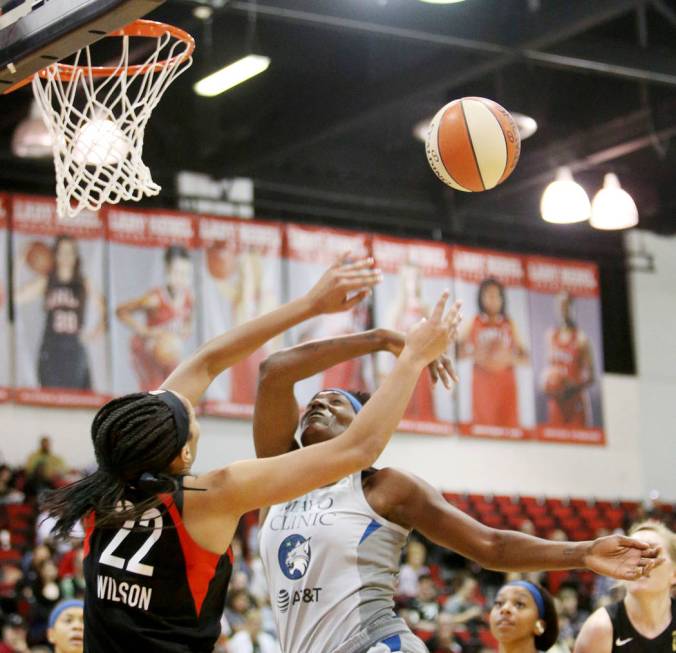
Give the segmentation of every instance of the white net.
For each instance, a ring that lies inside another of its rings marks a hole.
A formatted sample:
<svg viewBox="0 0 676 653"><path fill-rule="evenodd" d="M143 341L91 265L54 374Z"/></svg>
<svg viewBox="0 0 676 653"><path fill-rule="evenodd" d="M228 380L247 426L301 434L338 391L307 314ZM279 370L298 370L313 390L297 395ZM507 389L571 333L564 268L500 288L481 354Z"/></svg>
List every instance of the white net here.
<svg viewBox="0 0 676 653"><path fill-rule="evenodd" d="M73 217L86 208L95 212L105 203L113 204L122 201L137 201L143 197L157 195L161 189L153 180L149 169L142 161L144 133L150 115L173 80L191 65L191 44L166 31L156 36L143 38L143 45L154 45L153 52L141 63L130 63L130 39L128 35L120 36L122 51L118 63L106 69L110 74L101 75L93 65L90 45L79 51L72 66L53 64L33 77L32 84L35 97L52 138L56 177L57 211L61 217Z"/></svg>

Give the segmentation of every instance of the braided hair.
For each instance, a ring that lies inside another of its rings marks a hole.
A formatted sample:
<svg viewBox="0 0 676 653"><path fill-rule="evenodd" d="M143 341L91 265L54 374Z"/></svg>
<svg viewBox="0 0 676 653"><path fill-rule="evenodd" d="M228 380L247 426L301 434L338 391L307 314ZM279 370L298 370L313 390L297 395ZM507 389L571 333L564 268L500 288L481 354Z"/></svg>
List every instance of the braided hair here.
<svg viewBox="0 0 676 653"><path fill-rule="evenodd" d="M41 508L56 519L54 534L58 537L67 538L78 520L93 512L96 516L96 527L111 526L119 527L125 520L136 520L147 510L162 504L157 493L174 493L178 487L175 479L165 473L169 465L180 452L182 447L170 408L155 395L147 393L133 393L111 400L96 413L91 428L91 435L98 467L97 471L70 485L45 493L41 498ZM132 503L123 503L128 498Z"/></svg>

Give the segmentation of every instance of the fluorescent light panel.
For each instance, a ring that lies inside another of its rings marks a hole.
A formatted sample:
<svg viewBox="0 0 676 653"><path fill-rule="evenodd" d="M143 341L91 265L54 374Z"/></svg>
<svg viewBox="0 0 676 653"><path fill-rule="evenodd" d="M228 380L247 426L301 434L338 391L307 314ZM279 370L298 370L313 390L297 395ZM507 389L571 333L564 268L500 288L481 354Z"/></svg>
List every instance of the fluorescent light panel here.
<svg viewBox="0 0 676 653"><path fill-rule="evenodd" d="M195 92L199 95L207 97L213 97L224 92L266 70L270 64L270 58L265 56L257 55L249 55L213 73L199 81L193 87Z"/></svg>

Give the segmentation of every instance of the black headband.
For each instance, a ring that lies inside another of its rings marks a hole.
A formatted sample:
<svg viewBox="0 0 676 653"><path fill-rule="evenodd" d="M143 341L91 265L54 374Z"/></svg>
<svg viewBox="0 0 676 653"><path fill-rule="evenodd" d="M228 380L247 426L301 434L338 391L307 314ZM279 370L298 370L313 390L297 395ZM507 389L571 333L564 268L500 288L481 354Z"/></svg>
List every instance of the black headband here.
<svg viewBox="0 0 676 653"><path fill-rule="evenodd" d="M184 404L177 395L170 391L164 390L160 390L149 393L154 395L169 407L172 414L177 433L177 448L179 451L187 443L189 436L189 429L190 419L189 414Z"/></svg>

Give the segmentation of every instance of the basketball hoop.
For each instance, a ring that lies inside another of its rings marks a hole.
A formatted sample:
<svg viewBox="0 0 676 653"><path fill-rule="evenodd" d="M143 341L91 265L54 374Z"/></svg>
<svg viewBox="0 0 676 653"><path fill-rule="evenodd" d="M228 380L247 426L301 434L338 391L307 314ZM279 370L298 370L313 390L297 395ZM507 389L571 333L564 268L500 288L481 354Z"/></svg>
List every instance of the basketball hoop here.
<svg viewBox="0 0 676 653"><path fill-rule="evenodd" d="M57 212L62 217L73 217L86 208L95 212L105 203L117 203L121 201L137 201L143 197L157 195L161 189L152 179L149 168L142 161L144 131L149 117L170 84L191 65L194 40L187 32L170 25L140 19L123 28L110 33L107 37L121 37L122 48L117 65L96 66L92 64L91 45L76 52L73 64L55 63L35 74L32 79L33 91L52 139L56 176ZM129 37L142 37L155 40L151 54L140 64L130 64Z"/></svg>

